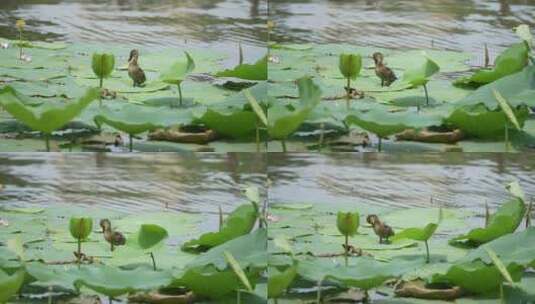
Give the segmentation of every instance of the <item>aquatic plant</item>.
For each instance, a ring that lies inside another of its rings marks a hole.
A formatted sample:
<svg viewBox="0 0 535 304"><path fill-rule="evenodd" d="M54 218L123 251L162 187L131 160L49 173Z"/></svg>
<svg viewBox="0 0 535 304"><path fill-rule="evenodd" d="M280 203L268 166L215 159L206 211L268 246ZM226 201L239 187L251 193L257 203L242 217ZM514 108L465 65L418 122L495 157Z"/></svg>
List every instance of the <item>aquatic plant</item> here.
<svg viewBox="0 0 535 304"><path fill-rule="evenodd" d="M507 101L497 90L493 90L493 93L497 101L499 106L506 116L508 121L504 124L505 136L504 134L505 142L505 151L508 152L509 150L509 126L511 125L518 131L522 130L521 129L520 123L519 123L513 110Z"/></svg>
<svg viewBox="0 0 535 304"><path fill-rule="evenodd" d="M92 57L92 69L94 73L99 79L99 87L102 88L103 86L103 79L110 77L110 76L114 69L115 65L115 56L112 54L108 54L104 53L100 54L95 52Z"/></svg>
<svg viewBox="0 0 535 304"><path fill-rule="evenodd" d="M349 109L350 105L351 95L352 90L351 85L351 80L356 80L359 74L362 67L362 57L358 54L341 54L339 60L339 68L340 72L346 79L347 83L345 88L347 95L347 108Z"/></svg>
<svg viewBox="0 0 535 304"><path fill-rule="evenodd" d="M403 239L409 239L419 241L423 241L425 245L426 251L426 263L430 263L429 240L435 232L439 225L442 221L443 217L443 213L442 209L439 209L438 221L434 223L428 223L425 227L421 228L408 228L396 234L392 237L392 241L395 241Z"/></svg>
<svg viewBox="0 0 535 304"><path fill-rule="evenodd" d="M93 226L93 222L92 218L84 217L74 217L70 219L69 229L71 236L77 240L77 245L76 258L79 265L83 257L82 250L82 242L88 238L92 231Z"/></svg>
<svg viewBox="0 0 535 304"><path fill-rule="evenodd" d="M155 261L154 251L159 247L163 246L163 241L169 236L167 230L162 227L158 225L152 224L143 224L140 228L136 235L131 238L133 242L130 242L133 247L138 248L142 250L148 254L151 258L154 271L158 270L157 269L156 260Z"/></svg>
<svg viewBox="0 0 535 304"><path fill-rule="evenodd" d="M424 90L426 101L426 105L429 105L429 94L427 84L432 76L440 71L440 68L437 63L432 60L426 55L424 53L424 62L420 65L409 69L405 71L403 75L402 82L408 83L414 88L422 86ZM418 110L420 109L420 105L418 105Z"/></svg>
<svg viewBox="0 0 535 304"><path fill-rule="evenodd" d="M23 32L26 25L26 23L24 19L20 19L16 21L16 27L19 33L19 56L19 60L23 61Z"/></svg>
<svg viewBox="0 0 535 304"><path fill-rule="evenodd" d="M179 105L182 106L183 104L182 90L181 85L189 73L191 73L195 68L195 64L193 59L188 52L184 52L186 57L186 61L179 61L174 63L167 71L162 73L160 77L161 81L168 84L176 85L178 89L179 97ZM169 107L175 107L176 105L172 103Z"/></svg>
<svg viewBox="0 0 535 304"><path fill-rule="evenodd" d="M350 248L349 247L349 240L348 242L349 237L356 234L359 226L360 220L360 216L358 212L353 213L349 212L338 212L337 217L337 227L340 233L345 236L344 248L344 252L346 260L346 266L347 264L347 259Z"/></svg>
<svg viewBox="0 0 535 304"><path fill-rule="evenodd" d="M0 268L0 303L7 303L10 298L14 295L18 293L24 282L25 274L26 274L25 270L22 268L10 275L5 272Z"/></svg>
<svg viewBox="0 0 535 304"><path fill-rule="evenodd" d="M237 66L232 69L222 71L215 73L215 76L220 77L232 77L247 80L259 81L263 81L268 80L268 56L266 55L253 64L247 64L241 63Z"/></svg>
<svg viewBox="0 0 535 304"><path fill-rule="evenodd" d="M246 289L246 291L251 292L251 293L254 291L252 286L247 276L241 267L239 263L229 251L224 251L223 253L225 258L227 262L230 266L235 275L239 278L240 281ZM237 304L241 304L241 288L236 289L237 299Z"/></svg>

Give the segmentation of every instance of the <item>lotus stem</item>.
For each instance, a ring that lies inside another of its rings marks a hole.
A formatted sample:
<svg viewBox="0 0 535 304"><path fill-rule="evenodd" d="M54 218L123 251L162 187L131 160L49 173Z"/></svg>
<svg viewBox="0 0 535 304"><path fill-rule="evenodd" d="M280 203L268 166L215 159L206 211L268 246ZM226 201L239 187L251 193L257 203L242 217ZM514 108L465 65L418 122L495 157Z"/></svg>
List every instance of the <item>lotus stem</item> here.
<svg viewBox="0 0 535 304"><path fill-rule="evenodd" d="M488 67L490 63L490 59L488 47L487 43L485 43L484 46L484 65L486 69Z"/></svg>
<svg viewBox="0 0 535 304"><path fill-rule="evenodd" d="M129 134L129 152L133 152L133 138L132 134Z"/></svg>
<svg viewBox="0 0 535 304"><path fill-rule="evenodd" d="M240 289L237 289L237 304L240 304L241 302L241 296Z"/></svg>
<svg viewBox="0 0 535 304"><path fill-rule="evenodd" d="M508 126L506 122L505 124L505 128L504 126L505 132L505 152L509 152L509 135Z"/></svg>
<svg viewBox="0 0 535 304"><path fill-rule="evenodd" d="M113 302L113 300L111 296L109 298L109 304L112 304Z"/></svg>
<svg viewBox="0 0 535 304"><path fill-rule="evenodd" d="M429 98L427 86L425 83L423 86L425 94L426 100L426 105L429 106Z"/></svg>
<svg viewBox="0 0 535 304"><path fill-rule="evenodd" d="M276 298L273 299L274 303L274 304L278 304L278 299Z"/></svg>
<svg viewBox="0 0 535 304"><path fill-rule="evenodd" d="M490 217L490 213L487 201L485 203L485 227L488 227Z"/></svg>
<svg viewBox="0 0 535 304"><path fill-rule="evenodd" d="M22 30L19 30L19 50L20 48L19 53L19 60L22 60L23 53L22 38Z"/></svg>
<svg viewBox="0 0 535 304"><path fill-rule="evenodd" d="M321 292L322 280L318 281L317 293L317 296L316 300L317 304L320 304L321 302Z"/></svg>
<svg viewBox="0 0 535 304"><path fill-rule="evenodd" d="M350 108L351 92L351 80L348 76L347 81L347 98L346 102L347 110L351 109Z"/></svg>
<svg viewBox="0 0 535 304"><path fill-rule="evenodd" d="M150 253L150 258L151 256L154 271L158 270L157 269L154 255L151 251Z"/></svg>
<svg viewBox="0 0 535 304"><path fill-rule="evenodd" d="M429 247L427 239L426 241L423 242L425 242L426 252L426 263L430 263L430 258Z"/></svg>
<svg viewBox="0 0 535 304"><path fill-rule="evenodd" d="M259 153L260 153L260 131L258 123L258 119L257 118L256 127L256 152Z"/></svg>
<svg viewBox="0 0 535 304"><path fill-rule="evenodd" d="M531 226L531 213L533 206L533 198L531 198L526 214L525 227L528 228Z"/></svg>
<svg viewBox="0 0 535 304"><path fill-rule="evenodd" d="M321 152L322 150L324 140L324 136L325 124L322 122L320 125L320 134L318 146L318 152Z"/></svg>
<svg viewBox="0 0 535 304"><path fill-rule="evenodd" d="M179 104L181 107L183 103L182 100L182 91L181 86L179 83L178 86L179 100Z"/></svg>
<svg viewBox="0 0 535 304"><path fill-rule="evenodd" d="M285 140L281 140L282 148L282 150L285 154L287 151L286 142Z"/></svg>
<svg viewBox="0 0 535 304"><path fill-rule="evenodd" d="M223 226L223 212L221 206L219 206L219 231L221 231Z"/></svg>
<svg viewBox="0 0 535 304"><path fill-rule="evenodd" d="M44 135L46 150L46 152L50 152L50 135L49 133L45 133Z"/></svg>
<svg viewBox="0 0 535 304"><path fill-rule="evenodd" d="M48 304L52 304L52 300L53 286L49 286L49 288L48 293L49 291L48 298Z"/></svg>
<svg viewBox="0 0 535 304"><path fill-rule="evenodd" d="M346 268L348 265L348 248L349 250L348 241L348 235L345 235L345 246L344 250L345 264Z"/></svg>
<svg viewBox="0 0 535 304"><path fill-rule="evenodd" d="M379 135L378 138L378 152L382 152L382 139Z"/></svg>

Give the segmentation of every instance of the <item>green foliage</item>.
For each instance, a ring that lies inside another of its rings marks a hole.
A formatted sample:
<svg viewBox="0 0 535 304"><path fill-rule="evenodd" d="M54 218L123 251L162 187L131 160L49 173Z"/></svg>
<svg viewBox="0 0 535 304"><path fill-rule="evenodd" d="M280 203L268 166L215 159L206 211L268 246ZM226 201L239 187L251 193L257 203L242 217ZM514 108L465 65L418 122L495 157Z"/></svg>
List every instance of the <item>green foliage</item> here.
<svg viewBox="0 0 535 304"><path fill-rule="evenodd" d="M404 72L402 82L407 83L413 86L413 87L417 87L422 85L426 85L432 76L440 71L440 67L431 59L424 54L424 59L423 63L418 66L410 68Z"/></svg>
<svg viewBox="0 0 535 304"><path fill-rule="evenodd" d="M497 57L493 69L483 69L476 72L471 76L460 78L453 83L456 85L469 86L478 87L495 81L506 76L522 71L528 62L528 55L529 49L526 43L522 42L523 43L514 44Z"/></svg>
<svg viewBox="0 0 535 304"><path fill-rule="evenodd" d="M215 76L220 77L233 77L241 79L257 81L264 81L268 80L268 56L266 55L255 63L253 64L240 64L232 69L228 70L221 71L216 73Z"/></svg>
<svg viewBox="0 0 535 304"><path fill-rule="evenodd" d="M168 232L162 227L158 225L150 224L142 224L137 234L135 238L134 238L141 249L146 250L152 249L157 246L162 244L162 243L168 236Z"/></svg>
<svg viewBox="0 0 535 304"><path fill-rule="evenodd" d="M339 68L340 72L346 79L350 79L355 80L358 76L361 70L362 66L362 57L358 54L341 54L339 60Z"/></svg>
<svg viewBox="0 0 535 304"><path fill-rule="evenodd" d="M171 65L171 67L160 75L160 80L164 82L169 84L180 85L184 81L188 74L192 72L195 68L195 62L191 56L188 52L184 52L186 57L186 61L178 61Z"/></svg>
<svg viewBox="0 0 535 304"><path fill-rule="evenodd" d="M85 240L88 238L92 231L93 227L93 222L92 218L82 217L74 217L70 219L69 228L72 237L78 240Z"/></svg>
<svg viewBox="0 0 535 304"><path fill-rule="evenodd" d="M276 267L270 267L268 273L268 298L277 298L281 296L294 280L297 275L297 263L296 263L280 272Z"/></svg>
<svg viewBox="0 0 535 304"><path fill-rule="evenodd" d="M13 274L9 275L0 269L0 303L7 303L10 298L17 293L24 283L25 273L24 269L20 269Z"/></svg>
<svg viewBox="0 0 535 304"><path fill-rule="evenodd" d="M345 236L352 236L356 234L359 226L360 220L360 216L358 212L353 213L349 212L338 212L337 217L337 227L340 233Z"/></svg>
<svg viewBox="0 0 535 304"><path fill-rule="evenodd" d="M243 235L248 234L253 228L256 222L258 214L258 211L256 206L252 204L246 204L238 207L225 219L220 231L206 233L202 235L197 239L191 240L183 244L182 249L189 251L206 251L206 250L219 245Z"/></svg>
<svg viewBox="0 0 535 304"><path fill-rule="evenodd" d="M316 105L320 103L321 99L321 89L309 78L302 78L297 81L297 83L299 90L299 96L300 100L298 104L294 105L286 105L277 102L268 109L268 132L271 138L283 140L296 131L299 127L306 119Z"/></svg>
<svg viewBox="0 0 535 304"><path fill-rule="evenodd" d="M115 64L115 56L112 54L101 53L103 54L94 53L92 57L92 69L95 75L100 79L108 78L114 70Z"/></svg>
<svg viewBox="0 0 535 304"><path fill-rule="evenodd" d="M11 87L7 86L0 90L0 105L15 118L34 130L49 134L62 127L75 118L93 101L98 98L100 92L96 89L90 89L75 102L57 104L50 102L38 107L32 107L25 105L33 103L30 98L21 94Z"/></svg>

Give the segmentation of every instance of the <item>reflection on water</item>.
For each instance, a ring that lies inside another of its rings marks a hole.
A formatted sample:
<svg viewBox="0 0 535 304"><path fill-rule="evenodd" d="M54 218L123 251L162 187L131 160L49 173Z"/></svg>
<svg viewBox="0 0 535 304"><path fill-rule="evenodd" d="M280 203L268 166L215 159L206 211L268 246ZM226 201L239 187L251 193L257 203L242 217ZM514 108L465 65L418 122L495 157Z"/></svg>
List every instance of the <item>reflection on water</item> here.
<svg viewBox="0 0 535 304"><path fill-rule="evenodd" d="M261 54L265 52L267 8L267 0L96 0L89 1L79 0L1 0L0 5L0 36L17 37L17 32L14 26L16 20L21 17L27 20L27 37L33 39L48 39L91 42L115 42L123 44L136 44L148 46L182 46L186 44L207 45L213 47L235 50L238 43L243 42L246 54L252 51Z"/></svg>
<svg viewBox="0 0 535 304"><path fill-rule="evenodd" d="M430 198L433 197L434 204L451 207L465 208L480 212L486 200L490 206L496 206L509 197L504 187L507 183L517 179L526 192L527 197L535 196L535 177L532 173L535 168L535 159L521 155L459 153L435 154L378 154L374 153L356 154L293 154L271 153L269 157L269 177L272 183L269 193L269 199L273 202L301 202L324 203L334 202L347 203L358 201L384 206L396 207L431 206Z"/></svg>
<svg viewBox="0 0 535 304"><path fill-rule="evenodd" d="M535 1L521 0L350 0L299 0L295 1L281 0L270 0L270 16L278 25L271 37L276 41L303 42L344 42L367 46L394 48L427 48L433 45L439 48L470 51L482 54L483 44L488 43L492 52L517 40L511 29L521 23L526 23L535 26Z"/></svg>
<svg viewBox="0 0 535 304"><path fill-rule="evenodd" d="M248 153L244 154L175 154L161 153L130 154L126 155L81 153L67 154L25 154L0 154L0 183L5 185L4 191L0 193L0 204L36 203L40 204L67 203L95 205L101 207L110 208L129 213L134 213L144 210L160 210L167 204L170 209L191 212L217 212L219 205L227 212L244 200L241 190L248 185L255 185L264 190L266 166L265 155Z"/></svg>

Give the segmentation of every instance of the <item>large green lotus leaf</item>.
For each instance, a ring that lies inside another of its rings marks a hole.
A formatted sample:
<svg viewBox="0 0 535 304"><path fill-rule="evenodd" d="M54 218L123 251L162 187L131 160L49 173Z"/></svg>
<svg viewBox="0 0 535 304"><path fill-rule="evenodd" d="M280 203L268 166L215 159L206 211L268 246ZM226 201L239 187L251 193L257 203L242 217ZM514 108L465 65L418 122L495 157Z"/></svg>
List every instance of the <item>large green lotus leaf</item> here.
<svg viewBox="0 0 535 304"><path fill-rule="evenodd" d="M215 76L220 77L231 77L248 80L263 81L267 80L268 70L268 63L267 65L268 56L266 55L253 64L241 64L237 66L231 70L226 70L216 73Z"/></svg>
<svg viewBox="0 0 535 304"><path fill-rule="evenodd" d="M187 81L181 84L184 97L183 103L188 104L188 100L191 100L193 104L214 105L226 101L224 100L235 93L234 91L226 90L213 85L207 82ZM169 98L174 99L176 105L179 103L179 96L176 88L171 87L171 89L152 92L132 93L121 93L120 96L126 98L131 102L157 106L164 106L168 107L171 103L160 103L154 102L154 99Z"/></svg>
<svg viewBox="0 0 535 304"><path fill-rule="evenodd" d="M5 42L8 42L17 46L18 47L22 46L24 48L33 48L49 50L60 50L64 49L68 47L68 44L67 44L63 42L56 42L34 41L24 41L26 40L21 41L17 40L1 39Z"/></svg>
<svg viewBox="0 0 535 304"><path fill-rule="evenodd" d="M402 239L408 239L420 241L427 241L435 232L439 225L435 223L428 223L425 227L421 228L417 228L415 227L411 228L407 228L395 234L390 240L395 241Z"/></svg>
<svg viewBox="0 0 535 304"><path fill-rule="evenodd" d="M171 237L188 233L196 234L197 225L201 219L198 215L190 213L160 212L146 212L142 214L129 215L113 222L113 226L117 228L119 231L124 232L135 233L141 225L148 223L155 224L164 228L168 232Z"/></svg>
<svg viewBox="0 0 535 304"><path fill-rule="evenodd" d="M431 113L427 113L423 111L419 113L410 110L394 112L389 111L389 107L383 105L377 104L374 108L367 112L353 111L348 115L346 120L348 124L354 124L383 138L399 133L407 129L421 129L432 126L438 126L442 125L443 119L442 115Z"/></svg>
<svg viewBox="0 0 535 304"><path fill-rule="evenodd" d="M87 106L99 96L99 89L90 89L81 97L75 102L71 102L67 104L56 105L48 103L38 107L29 107L25 105L29 98L19 93L9 86L0 90L0 103L4 109L17 119L27 125L32 129L46 133L50 133L62 127L79 115Z"/></svg>
<svg viewBox="0 0 535 304"><path fill-rule="evenodd" d="M514 107L522 105L526 105L531 107L535 106L535 66L529 66L521 71L504 77L498 80L479 88L471 94L458 101L458 104L463 105L476 105L482 103L488 108L493 110L499 108L498 104L493 92L496 90Z"/></svg>
<svg viewBox="0 0 535 304"><path fill-rule="evenodd" d="M453 51L433 50L425 50L425 52L427 56L440 66L442 73L458 72L470 70L470 66L466 63L472 58L472 55L468 53L457 52ZM396 69L407 70L422 63L422 53L424 50L409 50L409 51L396 52L393 56L385 57L385 63L388 67Z"/></svg>
<svg viewBox="0 0 535 304"><path fill-rule="evenodd" d="M400 209L380 217L383 221L394 228L408 228L416 226L424 226L435 219L436 219L439 212L439 208L408 208L404 209ZM468 226L466 220L467 217L474 215L470 212L465 210L453 209L442 209L442 221L436 232L449 233L454 231L465 230Z"/></svg>
<svg viewBox="0 0 535 304"><path fill-rule="evenodd" d="M510 123L505 113L500 110L490 110L483 104L478 104L476 105L460 107L454 110L446 120L446 122L463 131L467 135L483 139L500 138L504 137L505 125L509 125ZM516 117L520 125L522 127L529 115L529 109L525 106L520 106L513 110Z"/></svg>
<svg viewBox="0 0 535 304"><path fill-rule="evenodd" d="M310 78L303 78L298 80L298 84L300 100L299 104L291 107L277 102L277 103L268 109L268 134L274 139L284 139L297 130L301 124L305 121L307 117L314 108L321 101L321 91L318 86L314 84Z"/></svg>
<svg viewBox="0 0 535 304"><path fill-rule="evenodd" d="M198 239L194 239L184 243L182 247L184 250L203 251L222 244L238 237L249 233L253 228L256 222L258 214L257 208L252 204L246 204L238 207L226 218L218 232L211 232L201 235Z"/></svg>
<svg viewBox="0 0 535 304"><path fill-rule="evenodd" d="M163 246L163 241L169 236L167 230L162 227L158 225L152 224L143 224L139 229L139 231L128 240L132 240L135 247L139 248L146 251L152 251L158 247Z"/></svg>
<svg viewBox="0 0 535 304"><path fill-rule="evenodd" d="M423 59L420 63L413 66L405 71L402 78L401 82L408 83L415 87L427 84L429 78L440 71L439 65L431 59L424 54Z"/></svg>
<svg viewBox="0 0 535 304"><path fill-rule="evenodd" d="M228 263L224 256L225 251L229 252L239 261L241 268L257 268L259 269L267 267L267 233L266 229L257 229L256 231L233 239L219 246L213 248L198 257L187 266L190 267L196 267L209 265L213 265L219 270L223 270L228 268Z"/></svg>
<svg viewBox="0 0 535 304"><path fill-rule="evenodd" d="M169 49L164 49L152 53L150 50L141 53L139 60L139 64L145 71L156 72L161 72L169 69L169 63L177 61L177 54L183 54L185 50ZM196 73L213 73L221 68L220 62L228 56L224 53L213 49L199 48L188 48L187 52L195 63L195 69ZM127 63L125 59L125 64L120 68L126 70L127 68Z"/></svg>
<svg viewBox="0 0 535 304"><path fill-rule="evenodd" d="M24 282L25 274L25 270L21 269L11 275L6 274L3 270L0 269L0 303L6 303L13 295L17 294Z"/></svg>
<svg viewBox="0 0 535 304"><path fill-rule="evenodd" d="M529 48L525 42L514 44L497 57L496 59L494 68L490 69L483 69L476 72L470 76L461 78L455 81L455 85L467 85L476 87L493 82L501 78L521 71L528 63L528 56Z"/></svg>
<svg viewBox="0 0 535 304"><path fill-rule="evenodd" d="M526 206L522 200L515 198L517 199L512 199L502 205L489 219L488 227L482 228L477 228L472 230L466 234L458 236L451 240L452 244L460 242L469 242L478 245L486 243L508 234L513 233L521 223L526 210Z"/></svg>
<svg viewBox="0 0 535 304"><path fill-rule="evenodd" d="M203 123L210 128L223 135L233 138L245 138L253 135L257 127L257 116L250 106L244 92L241 92L228 97L225 101L209 107L199 119ZM261 83L248 90L259 103L265 104L267 97L267 83Z"/></svg>
<svg viewBox="0 0 535 304"><path fill-rule="evenodd" d="M523 277L521 282L513 284L504 284L503 289L505 303L531 303L535 302L535 278L531 276L529 277Z"/></svg>
<svg viewBox="0 0 535 304"><path fill-rule="evenodd" d="M314 259L300 260L298 266L298 274L303 278L315 283L326 280L333 280L341 283L349 287L356 287L367 290L380 286L387 280L401 275L407 271L421 266L422 262L400 260L396 262L385 263L379 262L369 257L361 257L356 259L352 259L349 267L342 264L334 264L330 259Z"/></svg>
<svg viewBox="0 0 535 304"><path fill-rule="evenodd" d="M473 262L456 264L449 268L445 274L435 274L432 279L433 282L439 283L443 282L459 286L468 291L478 294L492 294L499 290L499 286L504 282L502 275L498 269L493 265L488 265L480 261ZM521 278L523 271L523 267L515 263L511 263L506 267L514 280L517 281Z"/></svg>
<svg viewBox="0 0 535 304"><path fill-rule="evenodd" d="M492 261L486 251L487 247L493 250L503 263L507 264L514 263L527 267L535 264L535 227L531 227L526 230L502 236L472 251L460 260L460 262L469 262L479 260L481 260L487 264L492 264Z"/></svg>
<svg viewBox="0 0 535 304"><path fill-rule="evenodd" d="M65 77L67 73L58 69L28 69L6 68L0 68L0 77L7 77L19 80L28 81L43 81Z"/></svg>
<svg viewBox="0 0 535 304"><path fill-rule="evenodd" d="M195 68L195 64L192 58L188 52L184 52L186 57L186 61L179 61L173 64L173 65L160 75L160 80L166 83L178 85L185 79L188 74L192 72Z"/></svg>
<svg viewBox="0 0 535 304"><path fill-rule="evenodd" d="M116 129L132 135L138 134L159 128L163 128L175 125L185 125L190 124L193 118L190 110L179 109L173 110L162 108L144 106L133 104L124 104L122 107L114 109L107 107L103 107L99 113L94 116L95 123L98 125L106 124Z"/></svg>
<svg viewBox="0 0 535 304"><path fill-rule="evenodd" d="M268 276L268 298L277 298L281 296L294 280L297 274L297 264L288 267L281 272L275 267L270 267L268 271L269 275Z"/></svg>
<svg viewBox="0 0 535 304"><path fill-rule="evenodd" d="M74 283L78 277L77 274L77 266L61 265L46 265L42 263L34 262L26 265L26 270L31 277L36 280L31 284L35 286L48 287L58 287L65 290L75 291Z"/></svg>
<svg viewBox="0 0 535 304"><path fill-rule="evenodd" d="M123 270L113 267L102 265L100 266L83 267L79 271L78 278L75 282L75 286L80 287L84 286L92 290L110 297L117 297L129 293L141 291L148 291L168 286L172 281L172 277L170 273L162 271L155 271L151 269L141 267L131 270Z"/></svg>
<svg viewBox="0 0 535 304"><path fill-rule="evenodd" d="M142 93L155 92L167 89L169 85L160 81L156 80L150 80L150 76L148 74L149 81L142 86L133 87L133 82L129 78L125 78L124 75L119 75L110 78L105 81L103 87L111 91L116 92L122 94L129 94ZM87 87L90 86L97 86L99 81L97 79L85 78L76 78L75 81L78 85ZM114 74L120 74L119 72Z"/></svg>

